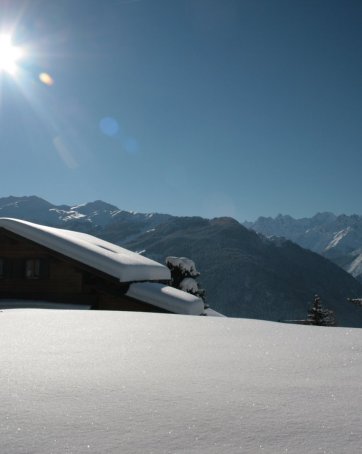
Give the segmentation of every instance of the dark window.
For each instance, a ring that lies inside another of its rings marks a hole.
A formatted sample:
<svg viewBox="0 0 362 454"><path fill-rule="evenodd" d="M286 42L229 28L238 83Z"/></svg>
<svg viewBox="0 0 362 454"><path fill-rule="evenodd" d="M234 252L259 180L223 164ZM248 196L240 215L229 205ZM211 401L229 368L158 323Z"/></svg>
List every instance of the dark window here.
<svg viewBox="0 0 362 454"><path fill-rule="evenodd" d="M0 258L0 279L5 278L9 278L11 274L11 264L8 258Z"/></svg>
<svg viewBox="0 0 362 454"><path fill-rule="evenodd" d="M27 259L25 263L25 277L28 279L39 279L40 277L40 272L41 264L40 259Z"/></svg>
<svg viewBox="0 0 362 454"><path fill-rule="evenodd" d="M9 263L9 277L17 279L21 279L24 278L25 274L25 262L23 259L15 258L11 260L11 263Z"/></svg>
<svg viewBox="0 0 362 454"><path fill-rule="evenodd" d="M12 259L4 258L0 258L0 279L10 279L44 279L49 277L49 260L45 258L40 258L22 259L16 258Z"/></svg>
<svg viewBox="0 0 362 454"><path fill-rule="evenodd" d="M32 258L34 259L26 259L25 262L25 277L28 279L35 279L48 278L49 276L49 263L47 259L38 259Z"/></svg>

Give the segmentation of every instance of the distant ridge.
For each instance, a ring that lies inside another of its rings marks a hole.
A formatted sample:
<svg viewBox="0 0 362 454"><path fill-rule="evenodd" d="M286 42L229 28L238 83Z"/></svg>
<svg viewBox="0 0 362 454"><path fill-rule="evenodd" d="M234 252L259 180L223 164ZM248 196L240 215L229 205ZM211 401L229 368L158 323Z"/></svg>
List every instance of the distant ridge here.
<svg viewBox="0 0 362 454"><path fill-rule="evenodd" d="M125 247L161 262L169 255L186 256L193 259L201 273L202 287L206 289L209 303L217 310L229 316L263 319L273 321L304 318L315 293L319 294L328 307L336 312L337 322L340 326L362 326L362 309L347 302L347 298L362 298L362 285L349 274L325 258L282 238L268 238L245 227L234 219L227 217L208 219L197 217L178 217L165 214L128 212L100 200L77 205L54 205L36 196L24 197L11 197L0 198L0 217L14 217L48 225L86 232ZM293 218L280 216L278 220L287 233L294 222ZM320 214L317 219L331 223L335 222L333 215ZM261 222L268 225L273 223L267 217ZM299 233L301 229L299 225L295 228Z"/></svg>
<svg viewBox="0 0 362 454"><path fill-rule="evenodd" d="M358 215L336 215L332 213L326 212L324 213L319 213L310 218L295 219L290 216L286 216L280 215L275 218L270 218L260 217L254 222L248 222L244 223L245 226L254 230L267 236L282 236L306 248L318 253L331 260L362 282L362 216Z"/></svg>

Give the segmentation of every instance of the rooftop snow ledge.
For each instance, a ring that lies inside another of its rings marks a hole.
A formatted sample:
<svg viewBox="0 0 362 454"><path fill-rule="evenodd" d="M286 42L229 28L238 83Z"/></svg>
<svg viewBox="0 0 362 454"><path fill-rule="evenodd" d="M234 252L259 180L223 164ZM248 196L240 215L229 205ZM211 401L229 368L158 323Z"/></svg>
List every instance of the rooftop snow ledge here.
<svg viewBox="0 0 362 454"><path fill-rule="evenodd" d="M45 226L21 220L8 218L0 218L0 226L14 233L89 266L94 268L118 279L122 282L153 280L154 281L170 279L170 272L168 268L161 264L128 250L116 245L84 233Z"/></svg>
<svg viewBox="0 0 362 454"><path fill-rule="evenodd" d="M226 317L226 316L210 308L206 309L205 308L204 313L205 315L215 317Z"/></svg>
<svg viewBox="0 0 362 454"><path fill-rule="evenodd" d="M153 305L173 313L188 315L201 315L204 311L204 303L200 298L172 287L157 283L143 282L145 283L135 283L131 284L126 295L131 297Z"/></svg>

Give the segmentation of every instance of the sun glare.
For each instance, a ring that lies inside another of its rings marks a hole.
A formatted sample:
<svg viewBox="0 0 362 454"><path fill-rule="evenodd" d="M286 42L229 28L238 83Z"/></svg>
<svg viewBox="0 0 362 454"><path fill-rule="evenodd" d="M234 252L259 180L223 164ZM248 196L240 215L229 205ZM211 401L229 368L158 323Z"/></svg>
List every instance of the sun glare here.
<svg viewBox="0 0 362 454"><path fill-rule="evenodd" d="M19 47L12 45L11 35L0 35L0 72L6 72L11 75L15 75L18 69L18 64L19 59L23 56L23 50Z"/></svg>

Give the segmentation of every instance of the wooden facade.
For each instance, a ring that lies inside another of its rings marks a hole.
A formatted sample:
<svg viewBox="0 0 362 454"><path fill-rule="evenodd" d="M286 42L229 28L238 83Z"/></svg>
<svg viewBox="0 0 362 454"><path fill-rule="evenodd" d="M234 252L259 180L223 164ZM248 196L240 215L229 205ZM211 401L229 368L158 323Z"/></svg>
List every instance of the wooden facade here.
<svg viewBox="0 0 362 454"><path fill-rule="evenodd" d="M162 309L128 297L124 294L128 291L128 284L121 283L115 278L104 273L27 239L0 227L0 299L29 300L90 305L92 309L164 312Z"/></svg>

